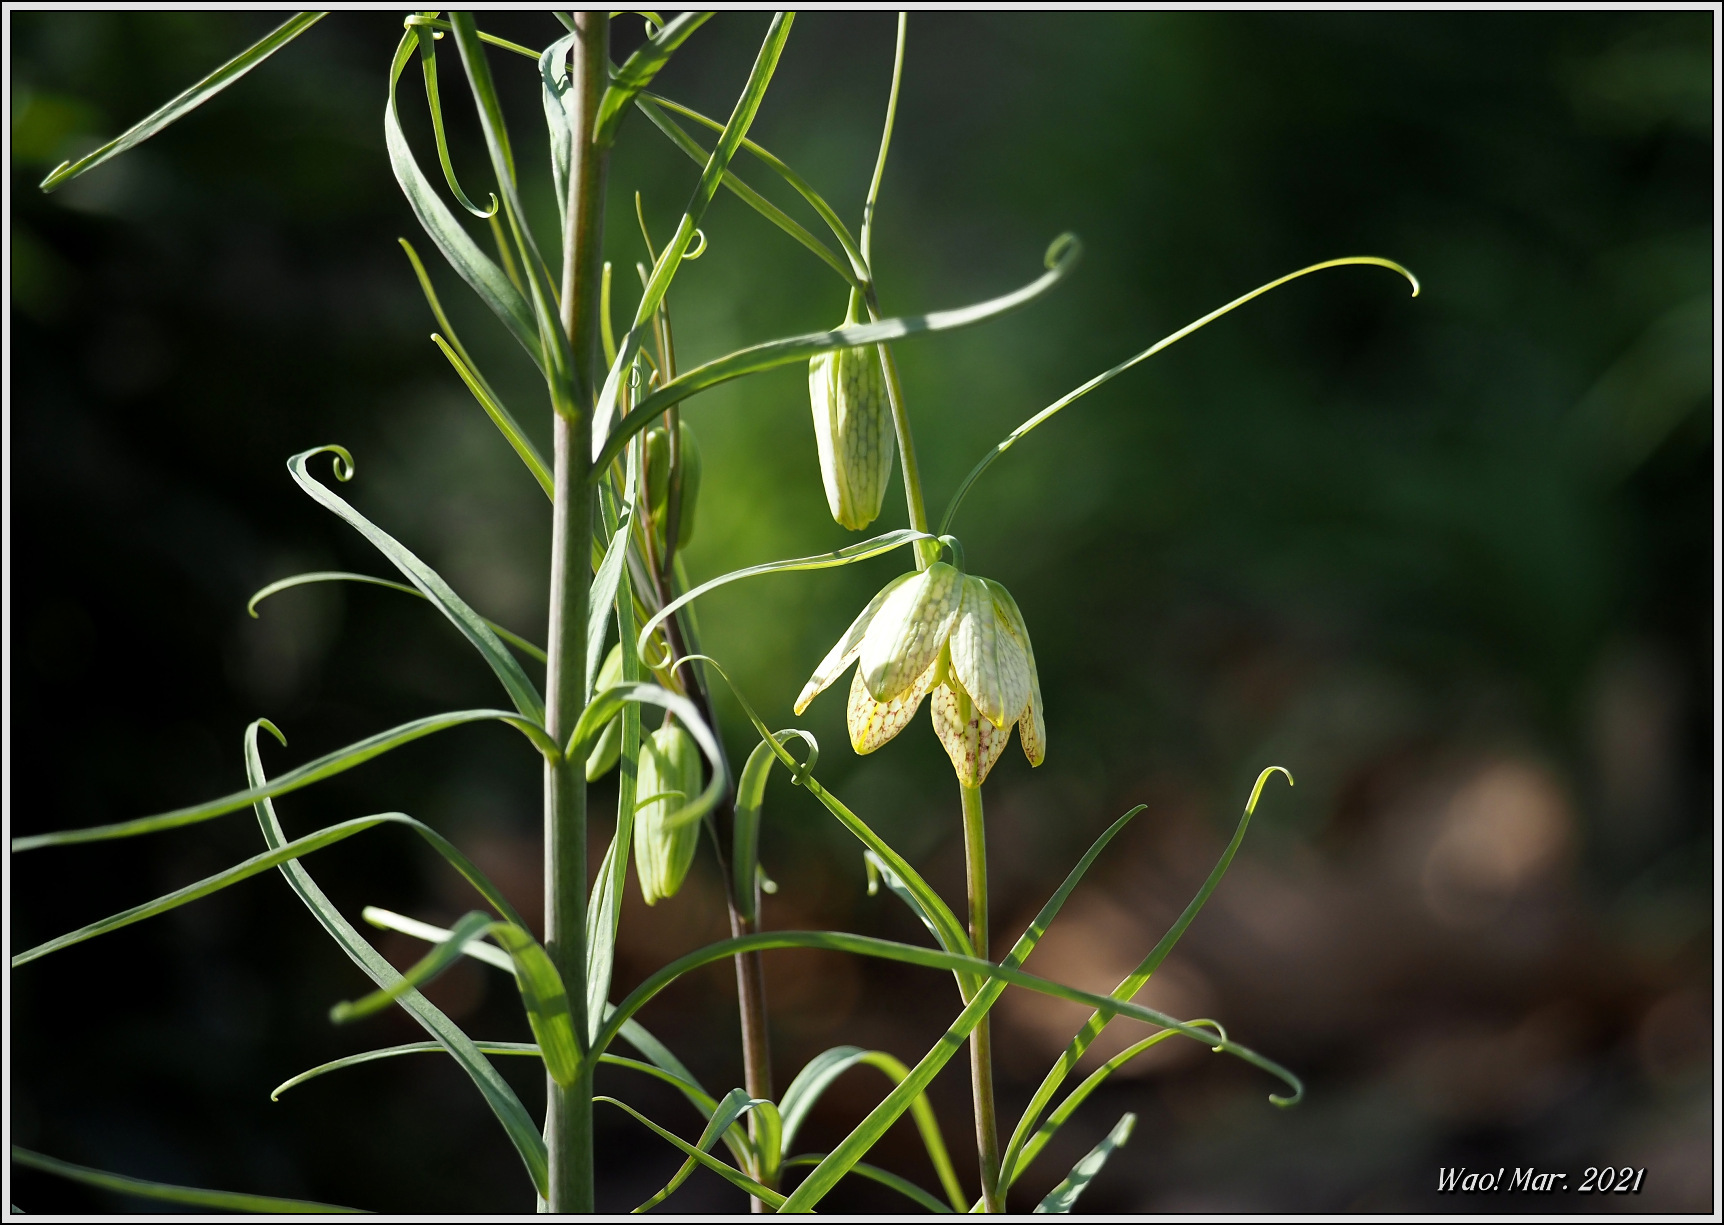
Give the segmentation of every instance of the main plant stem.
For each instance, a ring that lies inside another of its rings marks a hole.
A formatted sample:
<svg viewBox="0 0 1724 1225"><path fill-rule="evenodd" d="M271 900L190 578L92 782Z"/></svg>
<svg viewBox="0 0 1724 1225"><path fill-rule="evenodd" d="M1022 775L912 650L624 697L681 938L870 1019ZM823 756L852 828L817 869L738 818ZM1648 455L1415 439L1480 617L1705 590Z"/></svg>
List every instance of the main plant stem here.
<svg viewBox="0 0 1724 1225"><path fill-rule="evenodd" d="M575 410L554 414L554 483L546 696L548 732L559 745L566 743L586 703L586 644L593 522L590 472L590 413L604 373L598 345L605 154L590 139L608 73L608 14L602 12L577 12L572 91L576 104L561 289L562 317L572 356ZM562 757L545 765L545 946L565 985L576 1032L584 1046L590 1031L586 1011L586 912L588 896L585 762ZM594 1211L593 1096L592 1063L584 1060L578 1082L564 1088L547 1077L546 1141L549 1159L548 1210L556 1214Z"/></svg>
<svg viewBox="0 0 1724 1225"><path fill-rule="evenodd" d="M1000 1161L991 1060L990 1021L985 1016L971 1033L970 1046L973 1098L983 1209L990 1213L1003 1212L998 1186ZM988 892L984 819L980 786L960 785L962 799L970 936L976 957L986 960L989 956Z"/></svg>

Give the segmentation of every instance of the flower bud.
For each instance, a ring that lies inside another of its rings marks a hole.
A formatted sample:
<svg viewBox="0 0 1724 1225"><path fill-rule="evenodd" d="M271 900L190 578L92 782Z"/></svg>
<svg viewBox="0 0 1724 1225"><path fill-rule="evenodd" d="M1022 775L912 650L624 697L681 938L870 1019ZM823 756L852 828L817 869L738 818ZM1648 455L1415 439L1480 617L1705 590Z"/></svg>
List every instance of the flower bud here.
<svg viewBox="0 0 1724 1225"><path fill-rule="evenodd" d="M862 530L879 515L891 474L896 438L879 354L873 346L826 351L809 360L810 399L820 467L829 508L836 522L850 530ZM844 323L856 323L854 308Z"/></svg>
<svg viewBox="0 0 1724 1225"><path fill-rule="evenodd" d="M701 792L700 752L685 729L675 724L658 729L643 740L636 785L637 807L634 829L634 845L636 868L644 900L650 905L677 892L690 869L699 840L700 823L697 819L672 826L672 818Z"/></svg>
<svg viewBox="0 0 1724 1225"><path fill-rule="evenodd" d="M655 541L662 557L666 541L665 531L669 500L670 450L670 432L661 426L647 431L645 442L646 485L649 510L658 529ZM698 497L701 475L700 453L692 431L685 422L679 422L681 481L676 547L679 551L690 541L694 524L694 511Z"/></svg>

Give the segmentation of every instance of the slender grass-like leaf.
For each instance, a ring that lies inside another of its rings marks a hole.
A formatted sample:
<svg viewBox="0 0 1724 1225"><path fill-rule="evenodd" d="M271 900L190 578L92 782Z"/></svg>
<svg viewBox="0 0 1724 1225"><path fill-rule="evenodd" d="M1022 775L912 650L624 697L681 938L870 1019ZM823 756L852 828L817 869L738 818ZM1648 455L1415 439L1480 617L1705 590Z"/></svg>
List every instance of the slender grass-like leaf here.
<svg viewBox="0 0 1724 1225"><path fill-rule="evenodd" d="M578 721L565 751L566 755L581 761L589 753L608 722L627 706L643 702L660 706L672 712L694 738L709 762L711 779L701 793L665 818L665 828L674 829L699 819L712 809L723 795L727 784L723 755L715 737L691 701L656 684L626 681L596 693ZM640 797L637 806L647 798Z"/></svg>
<svg viewBox="0 0 1724 1225"><path fill-rule="evenodd" d="M680 609L706 593L740 579L768 574L815 570L838 567L869 559L918 540L933 539L928 534L906 528L892 531L827 553L763 563L733 571L705 582L668 603L648 620L637 637L636 650L643 653L653 632Z"/></svg>
<svg viewBox="0 0 1724 1225"><path fill-rule="evenodd" d="M1219 884L1243 842L1253 813L1268 779L1278 770L1292 784L1292 775L1282 767L1270 767L1260 772L1233 836L1204 883L1172 926L1136 969L1121 982L1111 994L1114 998L1128 999L1136 994L1164 961ZM1017 1156L1028 1139L1040 1115L1083 1054L1112 1018L1100 1009L1086 1021L1040 1084L1015 1129L1002 1158L1001 1170L1017 1169Z"/></svg>
<svg viewBox="0 0 1724 1225"><path fill-rule="evenodd" d="M290 458L287 465L294 480L306 493L364 535L394 566L449 619L486 660L521 714L536 724L544 723L545 705L535 686L489 625L461 598L438 573L309 473L309 459L326 452L335 456L334 475L339 482L351 480L356 469L351 454L336 444L304 450Z"/></svg>
<svg viewBox="0 0 1724 1225"><path fill-rule="evenodd" d="M868 892L870 896L876 894L879 883L884 883L889 892L902 901L923 924L937 944L951 952L967 952L964 948L949 947L948 938L941 930L933 916L893 869L871 850L865 850L863 854L865 870L868 877Z"/></svg>
<svg viewBox="0 0 1724 1225"><path fill-rule="evenodd" d="M248 599L247 611L254 618L258 617L257 605L273 594L299 586L312 583L336 581L346 581L378 586L405 593L421 599L427 599L423 592L412 586L377 577L353 572L322 571L304 573L271 582ZM548 660L545 651L530 641L487 618L484 623L504 641L540 663L544 663Z"/></svg>
<svg viewBox="0 0 1724 1225"><path fill-rule="evenodd" d="M733 1123L757 1105L771 1105L751 1098L745 1090L736 1087L716 1104L696 1146L702 1152L706 1152ZM632 1211L643 1214L661 1203L683 1184L696 1167L697 1161L691 1155L666 1185Z"/></svg>
<svg viewBox="0 0 1724 1225"><path fill-rule="evenodd" d="M465 955L465 946L490 934L496 920L484 911L472 911L462 916L450 931L447 938L435 944L430 951L401 975L397 982L354 1000L339 1002L329 1010L329 1020L337 1025L364 1018L388 1007L403 991L420 987L435 979L442 971Z"/></svg>
<svg viewBox="0 0 1724 1225"><path fill-rule="evenodd" d="M676 274L730 162L753 121L787 39L795 14L775 13L739 100L700 176L675 233L656 259L648 276L630 328L617 355L608 370L592 418L595 471L606 471L628 438L607 440L625 375L643 346L645 333ZM602 461L597 461L601 451L606 452Z"/></svg>
<svg viewBox="0 0 1724 1225"><path fill-rule="evenodd" d="M751 753L738 779L733 805L732 890L739 912L746 923L752 925L758 922L759 863L759 834L765 790L772 766L777 759L770 746L763 740ZM780 744L789 736L798 735L811 745L813 739L794 729L773 734Z"/></svg>
<svg viewBox="0 0 1724 1225"><path fill-rule="evenodd" d="M511 143L485 51L471 12L453 11L450 20L502 196L511 234L522 257L530 302L546 364L544 370L556 411L567 415L584 407L576 404L573 385L572 358L561 322L555 287L548 266L534 238L519 194Z"/></svg>
<svg viewBox="0 0 1724 1225"><path fill-rule="evenodd" d="M635 495L639 484L636 464L631 457L626 485L628 496L618 515L618 519L589 589L586 674L584 697L591 698L604 654L604 645L622 577L635 517Z"/></svg>
<svg viewBox="0 0 1724 1225"><path fill-rule="evenodd" d="M130 128L125 133L75 162L62 162L40 184L41 191L51 192L98 165L142 143L234 83L325 16L324 12L298 13L262 39Z"/></svg>
<svg viewBox="0 0 1724 1225"><path fill-rule="evenodd" d="M1334 267L1363 265L1383 267L1402 275L1412 284L1412 296L1417 297L1421 287L1415 275L1394 261L1372 256L1353 256L1325 261L1300 269L1259 287L1161 339L1148 348L1096 376L1025 421L983 457L966 477L953 496L942 518L938 535L946 534L964 497L989 466L1021 439L1070 404L1136 365L1252 300L1282 285L1312 273Z"/></svg>
<svg viewBox="0 0 1724 1225"><path fill-rule="evenodd" d="M433 944L441 943L450 939L451 931L377 906L365 906L361 918L370 925L385 930L396 931ZM486 942L482 936L471 939L460 949L461 953L514 975L516 971L514 960L501 948Z"/></svg>
<svg viewBox="0 0 1724 1225"><path fill-rule="evenodd" d="M709 12L689 12L680 14L668 23L657 23L661 27L618 68L612 71L610 82L601 98L599 110L594 125L593 143L602 148L612 144L628 105L640 91L650 84L678 47L713 14Z"/></svg>
<svg viewBox="0 0 1724 1225"><path fill-rule="evenodd" d="M489 208L481 208L472 203L460 185L454 170L447 144L439 95L435 45L435 37L421 37L418 41L428 104L440 164L451 193L468 212L479 219L489 219L495 215L500 205L497 196L492 192Z"/></svg>
<svg viewBox="0 0 1724 1225"><path fill-rule="evenodd" d="M855 1066L866 1065L879 1070L895 1084L903 1081L910 1071L902 1062L886 1052L865 1050L854 1046L839 1046L821 1053L804 1066L782 1096L783 1146L786 1152L792 1145L796 1134L819 1098L839 1076ZM966 1211L965 1200L934 1112L925 1094L916 1097L911 1104L913 1119L953 1211ZM944 1206L934 1209L943 1212L947 1210Z"/></svg>
<svg viewBox="0 0 1724 1225"><path fill-rule="evenodd" d="M1001 1185L1009 1188L1028 1168L1053 1136L1087 1098L1116 1070L1163 1041L1179 1035L1165 1030L1139 1041L1113 1057L1089 1076L1061 1102L1022 1150L1012 1169L1002 1170ZM1221 1037L1226 1038L1226 1029L1217 1022L1204 1018L1190 1021L1191 1026L1208 1025Z"/></svg>
<svg viewBox="0 0 1724 1225"><path fill-rule="evenodd" d="M396 92L400 76L413 57L419 38L431 36L409 28L404 34L391 67L389 96L385 114L385 133L387 149L394 174L415 215L443 256L516 338L542 372L547 364L541 349L537 326L524 297L495 262L485 255L438 196L417 163L400 125L396 104Z"/></svg>
<svg viewBox="0 0 1724 1225"><path fill-rule="evenodd" d="M220 872L15 955L10 962L14 969L47 955L166 912L382 824L404 824L422 836L494 906L520 926L519 916L507 900L459 850L431 828L402 813L383 813L341 822L271 849Z"/></svg>
<svg viewBox="0 0 1724 1225"><path fill-rule="evenodd" d="M733 1185L766 1203L776 1210L784 1206L785 1197L676 1136L620 1100L604 1095L595 1095L592 1101L606 1103L620 1108L688 1156L724 1178Z"/></svg>
<svg viewBox="0 0 1724 1225"><path fill-rule="evenodd" d="M107 825L40 834L14 839L11 845L13 852L141 835L192 824L237 811L259 799L285 794L345 771L400 746L442 730L478 722L499 721L521 729L541 752L554 754L558 747L546 736L542 728L512 712L497 710L468 710L423 717L373 735L279 775L270 782L212 800L152 816Z"/></svg>
<svg viewBox="0 0 1724 1225"><path fill-rule="evenodd" d="M1127 1141L1136 1123L1136 1114L1126 1113L1104 1139L1074 1166L1069 1175L1046 1196L1035 1209L1035 1213L1069 1213L1081 1194L1099 1173L1112 1153Z"/></svg>
<svg viewBox="0 0 1724 1225"><path fill-rule="evenodd" d="M484 31L479 31L477 37L483 42L536 62L540 53L530 48ZM405 18L404 25L410 28L417 27L445 33L453 30L451 23L423 13L414 13Z"/></svg>
<svg viewBox="0 0 1724 1225"><path fill-rule="evenodd" d="M828 227L851 264L851 275L866 279L869 273L867 261L843 220L824 198L800 175L780 159L752 140L745 139L740 146L776 173L809 204ZM673 112L699 123L713 131L722 131L724 125L689 107L664 97L644 92L636 103Z"/></svg>
<svg viewBox="0 0 1724 1225"><path fill-rule="evenodd" d="M270 1099L277 1102L283 1093L307 1082L333 1072L375 1061L410 1054L443 1052L445 1048L437 1042L421 1041L352 1054L324 1063L300 1073L283 1082L271 1091ZM475 1048L485 1055L522 1056L541 1057L537 1043L479 1041L474 1043Z"/></svg>
<svg viewBox="0 0 1724 1225"><path fill-rule="evenodd" d="M944 947L955 947L967 953L972 949L965 929L943 900L899 853L813 778L812 770L818 755L818 745L813 736L805 732L797 732L809 747L809 760L798 763L786 750L778 734L770 732L740 689L717 662L708 656L689 656L689 660L701 659L724 681L764 742L770 742L772 753L791 771L793 783L804 787L868 849L875 853L882 863L888 864L933 918L941 934L936 940ZM968 992L967 980L960 976L960 987Z"/></svg>
<svg viewBox="0 0 1724 1225"><path fill-rule="evenodd" d="M1003 984L993 980L982 985L954 1023L900 1084L850 1133L797 1192L799 1209L808 1211L870 1149L958 1051L1003 990ZM1017 941L1001 964L1018 966L1028 957L1081 879L1110 842L1146 806L1138 805L1117 820L1097 838Z"/></svg>
<svg viewBox="0 0 1724 1225"><path fill-rule="evenodd" d="M570 112L576 100L570 97L573 81L568 64L568 53L578 40L578 35L573 31L549 45L538 57L541 86L541 98L547 123L554 193L558 208L559 233L567 235L567 208L575 134L575 116Z"/></svg>
<svg viewBox="0 0 1724 1225"><path fill-rule="evenodd" d="M673 406L695 394L735 378L800 361L829 350L881 344L919 334L950 330L980 323L1027 304L1051 289L1071 270L1082 250L1077 238L1066 233L1050 246L1047 258L1048 270L1034 281L1013 292L963 308L892 318L771 341L744 348L685 372L648 395L611 430L594 463L601 472L620 452L627 439Z"/></svg>
<svg viewBox="0 0 1724 1225"><path fill-rule="evenodd" d="M323 1213L363 1213L367 1210L303 1200L185 1187L121 1175L63 1161L12 1145L11 1156L14 1163L42 1172L121 1194L230 1212L284 1214Z"/></svg>
<svg viewBox="0 0 1724 1225"><path fill-rule="evenodd" d="M734 171L726 170L722 180L722 185L765 218L830 266L848 285L860 289L865 281L848 263L799 223L741 180ZM710 154L669 117L663 108L644 98L636 98L636 107L680 150L698 164L704 165ZM745 141L744 148L753 144Z"/></svg>
<svg viewBox="0 0 1724 1225"><path fill-rule="evenodd" d="M416 990L408 990L398 1002L466 1072L500 1122L541 1196L548 1185L548 1156L544 1140L511 1087L456 1024ZM280 864L280 870L298 896L344 953L379 987L390 985L401 976L352 926L317 885L305 867L296 859ZM254 788L267 784L258 746L258 729L265 728L285 743L279 729L264 719L249 725L245 737L246 779ZM277 850L288 842L268 797L253 804L267 846Z"/></svg>
<svg viewBox="0 0 1724 1225"><path fill-rule="evenodd" d="M510 412L493 395L486 384L441 335L433 333L431 339L440 349L488 416L534 477L548 498L554 499L554 483L552 474L540 452Z"/></svg>
<svg viewBox="0 0 1724 1225"><path fill-rule="evenodd" d="M872 1180L895 1190L936 1214L948 1214L953 1210L921 1187L897 1174L863 1162L856 1162L849 1169L849 1173ZM827 1154L821 1153L802 1154L784 1161L785 1168L817 1165L826 1158Z"/></svg>
<svg viewBox="0 0 1724 1225"><path fill-rule="evenodd" d="M1178 1032L1207 1046L1216 1046L1284 1081L1296 1093L1293 1098L1270 1097L1277 1104L1292 1104L1303 1091L1298 1078L1278 1064L1235 1042L1225 1041L1166 1014L1126 1000L1107 997L1054 982L1004 964L846 932L785 930L750 934L719 941L679 958L647 977L617 1008L601 1029L593 1048L604 1051L620 1027L620 1020L629 1016L686 972L740 953L788 948L814 948L880 958L940 970L964 969L977 977L1029 989L1058 998L1087 1004L1105 1014L1121 1016ZM899 1086L911 1084L909 1076Z"/></svg>

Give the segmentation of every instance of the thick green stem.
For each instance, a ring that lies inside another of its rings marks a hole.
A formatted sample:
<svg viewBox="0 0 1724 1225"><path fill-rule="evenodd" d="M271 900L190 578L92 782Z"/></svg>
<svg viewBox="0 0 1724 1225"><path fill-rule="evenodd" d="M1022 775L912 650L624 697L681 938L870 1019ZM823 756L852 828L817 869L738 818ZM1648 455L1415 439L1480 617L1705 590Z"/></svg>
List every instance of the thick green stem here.
<svg viewBox="0 0 1724 1225"><path fill-rule="evenodd" d="M998 1213L1003 1211L999 1190L1000 1158L991 1062L990 1022L985 1016L970 1034L970 1049L974 1111L983 1205L985 1212ZM961 785L971 941L977 958L988 959L988 895L985 833L980 786Z"/></svg>
<svg viewBox="0 0 1724 1225"><path fill-rule="evenodd" d="M577 105L561 286L562 320L573 353L573 412L554 416L553 522L547 666L547 729L558 744L566 743L586 703L586 642L593 528L590 464L590 411L604 368L598 349L605 158L589 139L608 73L608 15L576 13L577 34L572 67ZM583 1039L590 1031L585 1013L587 872L586 787L584 761L559 759L545 765L545 947L567 987L575 1030ZM592 1066L586 1062L576 1084L563 1088L547 1078L546 1134L550 1185L546 1207L553 1213L594 1211Z"/></svg>

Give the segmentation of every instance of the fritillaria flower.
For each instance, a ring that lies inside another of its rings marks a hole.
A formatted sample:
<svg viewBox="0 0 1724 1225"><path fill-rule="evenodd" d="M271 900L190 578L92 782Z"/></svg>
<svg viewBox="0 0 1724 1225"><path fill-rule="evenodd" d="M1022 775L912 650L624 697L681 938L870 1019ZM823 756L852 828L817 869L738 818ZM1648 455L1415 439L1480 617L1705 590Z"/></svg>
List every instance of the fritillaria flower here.
<svg viewBox="0 0 1724 1225"><path fill-rule="evenodd" d="M938 561L923 572L901 575L875 596L815 670L794 705L798 715L854 662L846 719L854 750L867 755L896 736L932 691L931 713L935 730L962 784L978 787L996 763L1016 724L1027 759L1035 766L1044 760L1046 736L1038 678L1029 636L1016 602L1001 585Z"/></svg>
<svg viewBox="0 0 1724 1225"><path fill-rule="evenodd" d="M673 826L669 820L701 791L701 755L696 743L680 725L673 724L657 729L642 741L636 789L640 805L634 823L634 847L637 873L643 896L649 906L664 898L673 896L680 888L692 864L699 838L700 821L686 821Z"/></svg>

